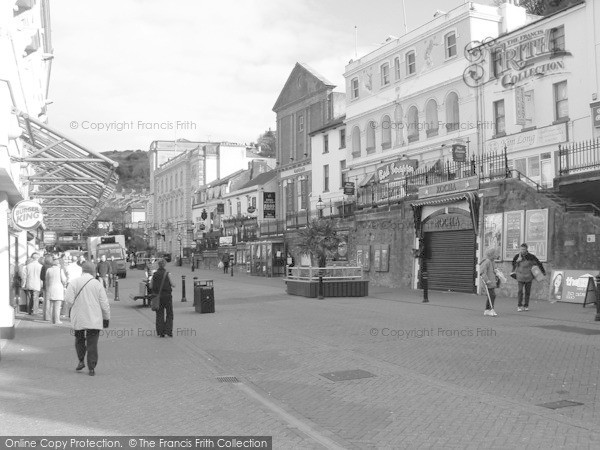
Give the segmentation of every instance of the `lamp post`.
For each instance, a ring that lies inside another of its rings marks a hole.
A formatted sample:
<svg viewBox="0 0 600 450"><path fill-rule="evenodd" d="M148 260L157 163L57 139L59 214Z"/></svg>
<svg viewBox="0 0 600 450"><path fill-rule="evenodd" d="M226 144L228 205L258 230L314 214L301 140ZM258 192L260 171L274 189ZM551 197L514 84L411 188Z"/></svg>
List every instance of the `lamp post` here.
<svg viewBox="0 0 600 450"><path fill-rule="evenodd" d="M180 232L177 237L177 239L179 242L179 265L182 266L182 237Z"/></svg>
<svg viewBox="0 0 600 450"><path fill-rule="evenodd" d="M319 267L319 277L318 294L318 298L320 299L324 299L323 273L323 269ZM322 200L320 195L316 204L316 207L319 212L319 218L321 219L323 216L323 209L325 208L325 204ZM319 260L319 264L320 266L320 262Z"/></svg>

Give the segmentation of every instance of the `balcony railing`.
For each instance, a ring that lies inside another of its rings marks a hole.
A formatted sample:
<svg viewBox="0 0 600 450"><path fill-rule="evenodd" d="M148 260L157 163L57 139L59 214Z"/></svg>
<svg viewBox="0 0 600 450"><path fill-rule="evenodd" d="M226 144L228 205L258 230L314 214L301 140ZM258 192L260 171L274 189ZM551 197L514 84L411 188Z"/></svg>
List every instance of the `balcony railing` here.
<svg viewBox="0 0 600 450"><path fill-rule="evenodd" d="M559 145L559 176L565 176L576 173L600 169L600 137L599 139L575 143L565 146Z"/></svg>

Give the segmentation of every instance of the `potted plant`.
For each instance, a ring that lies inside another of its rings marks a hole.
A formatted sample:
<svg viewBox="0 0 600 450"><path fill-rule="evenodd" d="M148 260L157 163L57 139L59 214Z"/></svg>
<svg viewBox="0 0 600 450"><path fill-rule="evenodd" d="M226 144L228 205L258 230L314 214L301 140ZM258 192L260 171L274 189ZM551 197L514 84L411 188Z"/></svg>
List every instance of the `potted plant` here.
<svg viewBox="0 0 600 450"><path fill-rule="evenodd" d="M300 230L298 234L299 242L296 246L298 253L302 255L307 255L311 257L311 265L321 267L325 267L327 258L334 255L339 245L340 239L334 228L332 220L314 219L308 223L306 228Z"/></svg>

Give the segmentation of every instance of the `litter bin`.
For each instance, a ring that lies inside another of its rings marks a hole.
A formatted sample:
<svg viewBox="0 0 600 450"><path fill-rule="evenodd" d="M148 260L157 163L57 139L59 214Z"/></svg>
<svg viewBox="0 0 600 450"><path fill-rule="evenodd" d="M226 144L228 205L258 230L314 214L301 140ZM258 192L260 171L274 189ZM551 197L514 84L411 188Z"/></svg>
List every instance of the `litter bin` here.
<svg viewBox="0 0 600 450"><path fill-rule="evenodd" d="M199 313L215 313L214 296L214 291L213 280L199 280L194 282L194 301L193 306L195 307L195 311Z"/></svg>

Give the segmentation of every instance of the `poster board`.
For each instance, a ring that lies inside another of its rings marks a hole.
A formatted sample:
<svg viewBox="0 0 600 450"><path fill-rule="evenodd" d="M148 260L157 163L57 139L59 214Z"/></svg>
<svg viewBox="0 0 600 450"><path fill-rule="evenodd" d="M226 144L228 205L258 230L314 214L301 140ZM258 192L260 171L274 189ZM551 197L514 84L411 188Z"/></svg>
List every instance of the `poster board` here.
<svg viewBox="0 0 600 450"><path fill-rule="evenodd" d="M362 267L364 271L370 271L370 245L356 245L356 258L357 266Z"/></svg>
<svg viewBox="0 0 600 450"><path fill-rule="evenodd" d="M378 272L385 272L389 271L389 244L378 244L374 246L374 256L373 260L374 264L374 270Z"/></svg>
<svg viewBox="0 0 600 450"><path fill-rule="evenodd" d="M514 211L504 212L503 235L504 239L503 256L503 260L508 261L512 261L514 255L518 253L521 245L524 241L524 210Z"/></svg>
<svg viewBox="0 0 600 450"><path fill-rule="evenodd" d="M528 251L533 254L542 262L547 262L548 258L548 209L541 209L537 210L527 210L525 217L525 241L528 245Z"/></svg>
<svg viewBox="0 0 600 450"><path fill-rule="evenodd" d="M484 216L484 253L489 248L494 248L498 249L498 260L503 259L500 251L503 247L502 243L503 241L503 213L496 213L494 214L488 214Z"/></svg>
<svg viewBox="0 0 600 450"><path fill-rule="evenodd" d="M594 278L600 274L600 270L574 270L558 269L552 271L552 275L549 290L549 301L554 302L558 301L562 302L579 304L595 302L595 298L591 298L595 295L595 290L591 292L590 284L590 280L595 288Z"/></svg>

